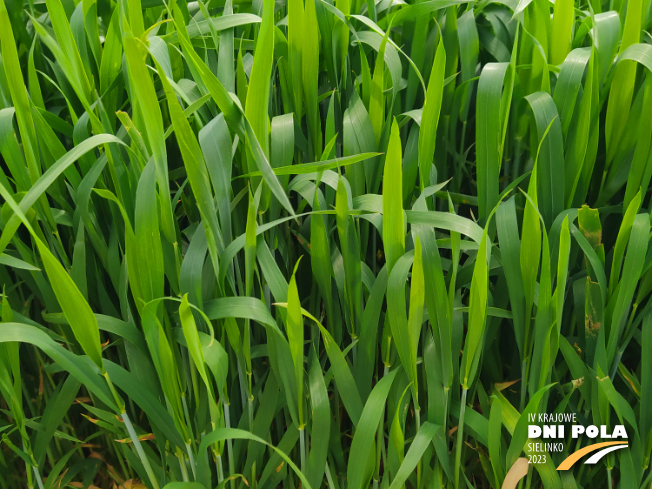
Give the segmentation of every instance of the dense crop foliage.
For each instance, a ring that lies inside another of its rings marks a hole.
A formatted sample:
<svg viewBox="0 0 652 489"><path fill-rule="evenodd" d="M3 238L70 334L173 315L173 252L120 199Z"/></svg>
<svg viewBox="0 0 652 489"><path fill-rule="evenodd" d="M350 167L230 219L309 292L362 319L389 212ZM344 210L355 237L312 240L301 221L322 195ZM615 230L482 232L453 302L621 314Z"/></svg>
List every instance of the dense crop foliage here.
<svg viewBox="0 0 652 489"><path fill-rule="evenodd" d="M379 0L168 0L0 0L0 282L3 286L0 331L0 489L87 487L131 489L296 488L501 488L514 463L528 473L520 484L528 488L650 488L652 437L652 260L648 190L652 173L652 51L650 1L494 0ZM629 445L596 463L558 472L555 466L586 442L565 438L564 452L544 454L545 464L519 465L532 452L527 438L528 413L576 413L578 423L626 427Z"/></svg>

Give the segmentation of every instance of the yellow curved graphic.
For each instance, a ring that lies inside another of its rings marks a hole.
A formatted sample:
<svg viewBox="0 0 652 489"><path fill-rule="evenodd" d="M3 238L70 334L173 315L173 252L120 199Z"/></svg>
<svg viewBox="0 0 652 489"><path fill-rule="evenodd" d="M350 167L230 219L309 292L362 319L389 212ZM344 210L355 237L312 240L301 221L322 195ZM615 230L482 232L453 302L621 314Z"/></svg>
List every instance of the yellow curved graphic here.
<svg viewBox="0 0 652 489"><path fill-rule="evenodd" d="M627 442L619 441L617 442L606 442L590 445L579 450L568 456L557 468L557 470L569 470L579 459L592 452L604 447L615 445L627 445Z"/></svg>

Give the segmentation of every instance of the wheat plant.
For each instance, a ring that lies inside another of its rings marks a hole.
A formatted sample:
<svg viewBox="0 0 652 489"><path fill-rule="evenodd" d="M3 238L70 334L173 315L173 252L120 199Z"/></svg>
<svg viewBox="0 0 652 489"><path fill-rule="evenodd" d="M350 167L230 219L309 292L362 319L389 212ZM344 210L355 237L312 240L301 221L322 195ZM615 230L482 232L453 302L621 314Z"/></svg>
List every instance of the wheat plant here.
<svg viewBox="0 0 652 489"><path fill-rule="evenodd" d="M652 167L652 4L650 0L319 0L0 0L0 285L0 489L211 489L514 488L651 488L652 437L652 259L649 191ZM582 425L625 426L629 445L594 464L557 472L557 465L583 444L566 434L564 450L529 466L528 414L573 412Z"/></svg>

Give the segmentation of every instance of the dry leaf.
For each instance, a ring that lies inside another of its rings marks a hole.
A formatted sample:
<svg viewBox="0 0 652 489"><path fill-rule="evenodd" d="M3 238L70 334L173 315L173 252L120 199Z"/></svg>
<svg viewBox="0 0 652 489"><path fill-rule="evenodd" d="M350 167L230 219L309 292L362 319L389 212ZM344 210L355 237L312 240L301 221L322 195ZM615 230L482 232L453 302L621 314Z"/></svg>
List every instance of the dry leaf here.
<svg viewBox="0 0 652 489"><path fill-rule="evenodd" d="M151 433L139 436L139 441L155 440L155 435L152 433ZM116 442L121 443L132 443L132 439L130 438L126 438L119 440L115 440Z"/></svg>
<svg viewBox="0 0 652 489"><path fill-rule="evenodd" d="M529 467L529 463L527 458L523 457L518 458L507 474L503 483L502 489L515 489L518 483L527 475Z"/></svg>
<svg viewBox="0 0 652 489"><path fill-rule="evenodd" d="M500 392L509 387L510 387L521 380L520 379L516 379L516 380L499 383L496 383L495 386L496 390Z"/></svg>

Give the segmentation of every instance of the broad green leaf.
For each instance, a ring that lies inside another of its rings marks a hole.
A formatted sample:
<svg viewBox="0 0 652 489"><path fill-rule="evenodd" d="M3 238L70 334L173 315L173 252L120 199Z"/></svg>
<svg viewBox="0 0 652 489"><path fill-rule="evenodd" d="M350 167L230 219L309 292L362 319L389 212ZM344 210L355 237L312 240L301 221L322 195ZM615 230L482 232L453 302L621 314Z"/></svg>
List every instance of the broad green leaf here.
<svg viewBox="0 0 652 489"><path fill-rule="evenodd" d="M389 274L398 258L403 255L405 248L405 228L402 204L402 152L400 143L398 125L394 119L392 125L383 178L383 240L388 270Z"/></svg>

